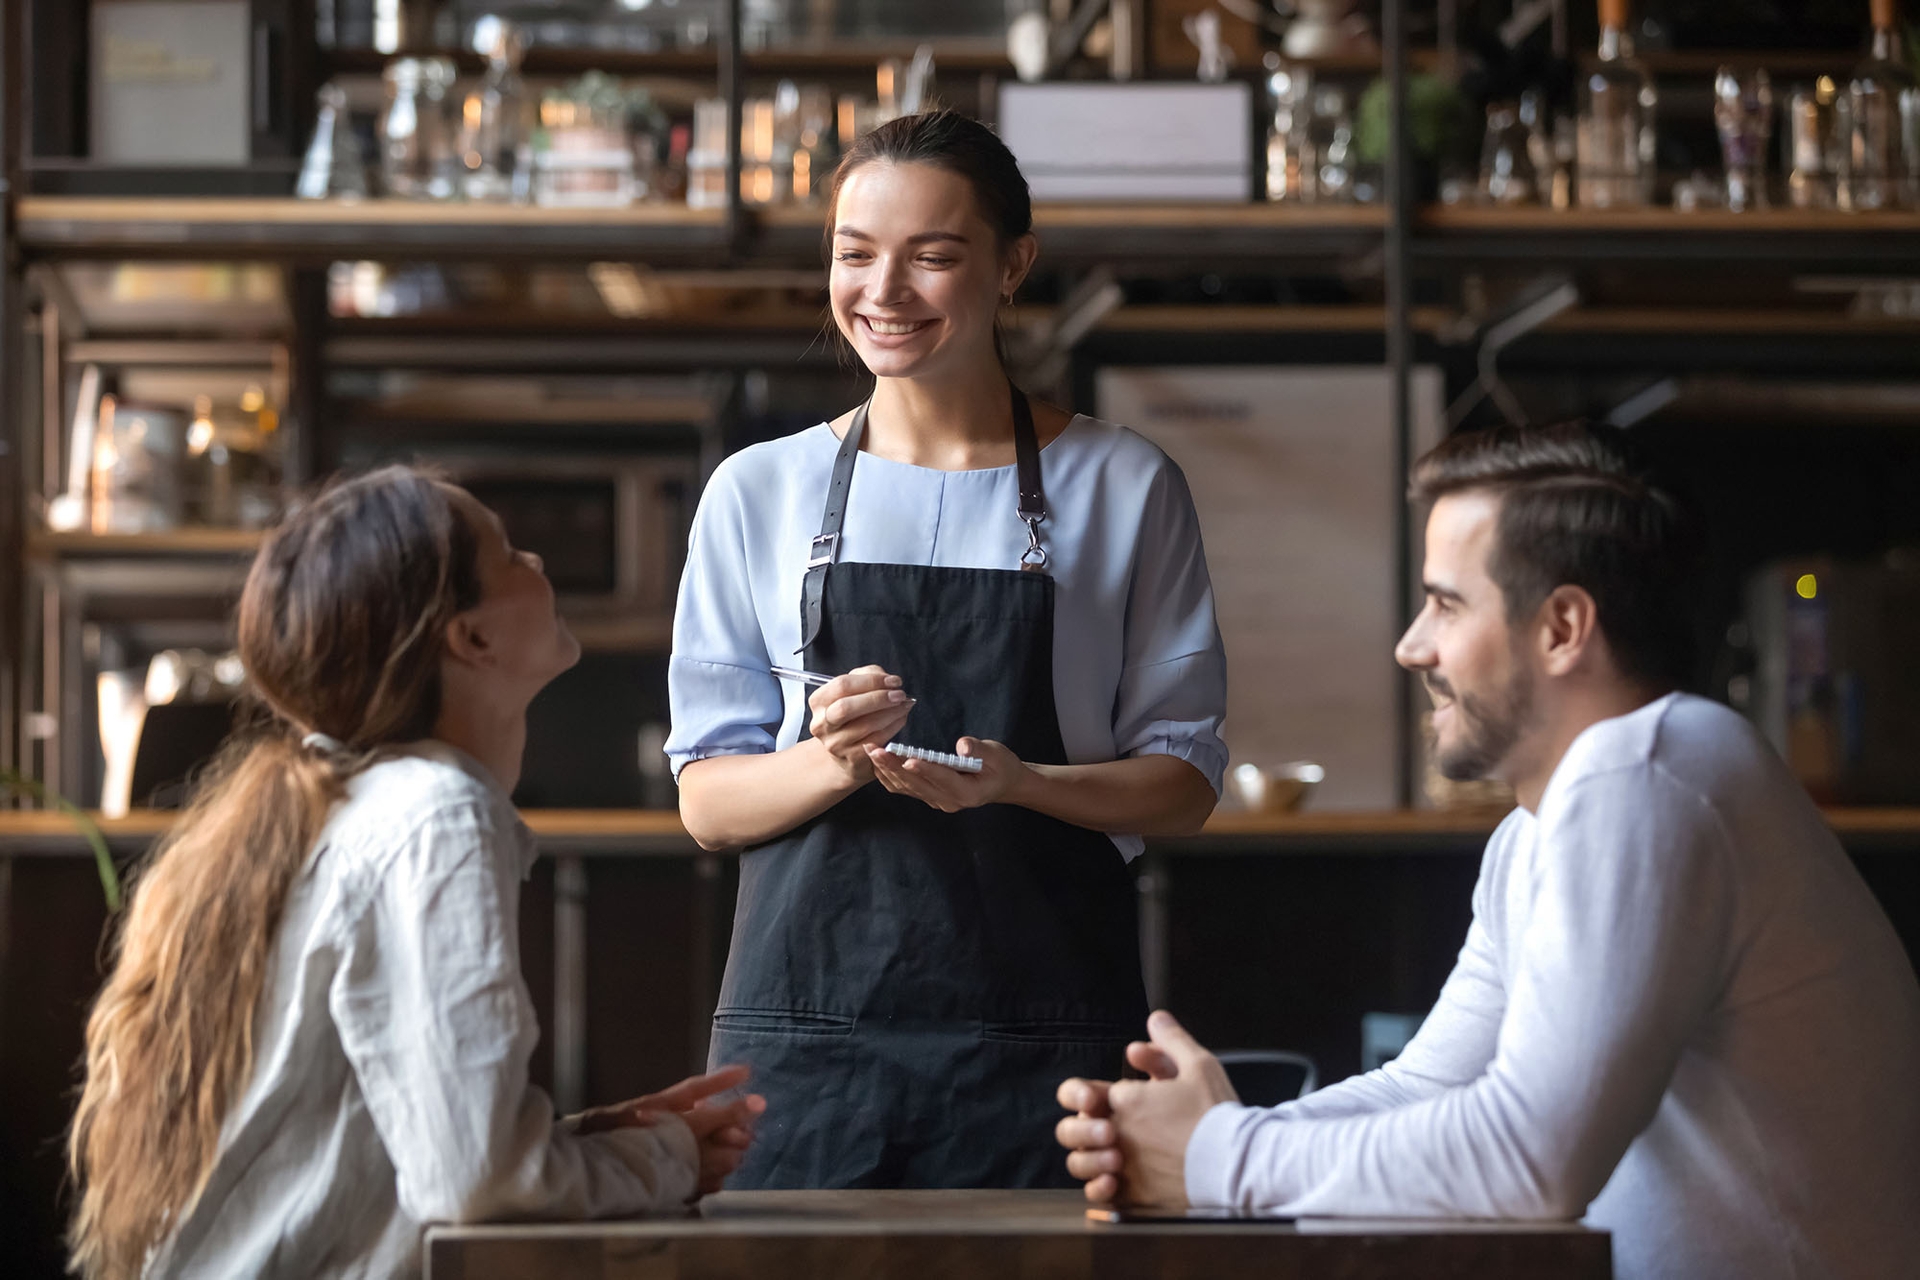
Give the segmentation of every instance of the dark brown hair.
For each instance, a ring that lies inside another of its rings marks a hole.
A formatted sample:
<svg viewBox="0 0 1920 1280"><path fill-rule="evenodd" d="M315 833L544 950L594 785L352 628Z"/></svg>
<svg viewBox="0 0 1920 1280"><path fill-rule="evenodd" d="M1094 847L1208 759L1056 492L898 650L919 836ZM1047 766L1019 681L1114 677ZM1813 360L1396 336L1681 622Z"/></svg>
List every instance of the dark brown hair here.
<svg viewBox="0 0 1920 1280"><path fill-rule="evenodd" d="M947 107L895 118L859 137L838 162L831 179L823 248L829 259L840 191L848 178L860 168L875 161L930 164L967 179L984 220L993 228L1003 248L1033 230L1029 187L1012 153L989 127Z"/></svg>
<svg viewBox="0 0 1920 1280"><path fill-rule="evenodd" d="M1617 667L1625 677L1667 690L1687 683L1693 664L1691 589L1697 558L1695 531L1680 500L1653 480L1622 429L1575 422L1535 428L1503 427L1454 435L1421 458L1413 468L1410 496L1422 504L1465 491L1488 490L1500 498L1495 544L1488 570L1502 593L1510 620L1527 616L1559 585L1577 585L1595 599L1599 624Z"/></svg>
<svg viewBox="0 0 1920 1280"><path fill-rule="evenodd" d="M480 600L476 538L445 484L410 468L392 467L328 487L271 534L253 561L239 606L238 643L256 707L253 727L226 746L181 818L144 867L113 945L113 966L88 1022L84 1084L69 1144L70 1168L81 1189L69 1235L74 1267L92 1280L139 1276L149 1252L186 1214L213 1168L222 1124L252 1072L252 1026L285 900L347 778L393 744L429 736L440 707L439 665L448 621ZM336 739L340 750L306 748L300 739L312 730Z"/></svg>
<svg viewBox="0 0 1920 1280"><path fill-rule="evenodd" d="M994 231L1001 249L1033 231L1030 190L1013 154L989 127L952 109L942 108L894 118L857 139L842 157L832 175L823 234L823 256L830 265L839 194L848 178L858 169L874 162L929 164L954 173L967 180L982 218ZM996 321L995 344L1003 366L1008 363L1004 339ZM844 356L852 353L829 317Z"/></svg>

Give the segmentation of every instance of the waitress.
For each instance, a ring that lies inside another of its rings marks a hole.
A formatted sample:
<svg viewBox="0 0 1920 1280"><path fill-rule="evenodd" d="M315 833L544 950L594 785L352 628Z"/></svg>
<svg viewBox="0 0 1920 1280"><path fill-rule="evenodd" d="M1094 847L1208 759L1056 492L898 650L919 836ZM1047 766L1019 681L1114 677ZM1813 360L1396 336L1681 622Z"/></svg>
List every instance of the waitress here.
<svg viewBox="0 0 1920 1280"><path fill-rule="evenodd" d="M1215 806L1223 767L1224 659L1195 512L1181 471L1151 443L1123 428L1030 401L1011 385L998 351L997 317L1037 255L1027 185L1007 148L984 126L946 110L896 119L858 141L836 170L828 220L831 310L838 329L876 380L871 399L836 421L736 453L714 472L695 519L675 623L669 744L685 825L703 848L744 850L732 946L714 1024L713 1060L748 1063L769 1105L733 1187L1012 1187L1071 1185L1051 1138L1061 1078L1113 1078L1145 1015L1131 860L1145 836L1195 833ZM981 759L978 773L887 753L890 741ZM801 666L836 678L815 689L777 679L769 668Z"/></svg>

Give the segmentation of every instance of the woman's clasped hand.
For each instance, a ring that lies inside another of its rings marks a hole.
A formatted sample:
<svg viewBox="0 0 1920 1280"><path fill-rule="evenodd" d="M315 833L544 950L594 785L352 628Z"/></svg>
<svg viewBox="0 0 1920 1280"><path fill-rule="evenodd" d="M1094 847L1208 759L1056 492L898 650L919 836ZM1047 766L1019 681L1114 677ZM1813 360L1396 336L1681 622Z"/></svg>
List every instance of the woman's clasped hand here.
<svg viewBox="0 0 1920 1280"><path fill-rule="evenodd" d="M767 1109L764 1097L750 1093L719 1102L716 1096L743 1086L751 1073L745 1065L733 1065L684 1080L664 1090L606 1106L588 1109L571 1117L573 1131L583 1135L629 1127L651 1127L667 1114L678 1115L690 1128L699 1150L698 1195L712 1194L721 1190L725 1179L737 1169L751 1143L753 1122Z"/></svg>

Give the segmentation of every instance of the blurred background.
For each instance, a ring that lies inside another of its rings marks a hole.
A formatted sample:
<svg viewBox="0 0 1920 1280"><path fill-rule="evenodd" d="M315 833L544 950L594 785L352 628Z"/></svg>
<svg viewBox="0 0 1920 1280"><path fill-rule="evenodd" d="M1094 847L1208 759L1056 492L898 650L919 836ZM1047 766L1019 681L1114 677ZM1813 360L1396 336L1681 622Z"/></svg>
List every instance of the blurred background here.
<svg viewBox="0 0 1920 1280"><path fill-rule="evenodd" d="M710 469L733 450L831 418L864 394L825 319L821 197L842 149L878 122L939 103L993 122L1020 159L1035 195L1041 263L1006 317L1017 378L1030 392L1140 429L1184 467L1199 505L1231 667L1229 796L1202 837L1154 843L1138 867L1148 985L1210 1045L1308 1054L1325 1080L1392 1057L1430 1004L1464 935L1479 848L1511 798L1428 776L1418 694L1389 656L1415 600L1420 530L1401 497L1408 460L1452 430L1581 416L1628 426L1704 511L1712 541L1693 687L1752 716L1819 800L1913 950L1920 931L1920 163L1913 36L1888 0L944 0L3 0L0 65L5 261L0 293L0 839L0 1253L11 1276L59 1275L61 1133L110 906L91 848L51 795L96 812L122 871L151 843L230 724L245 676L232 654L231 607L260 534L317 479L393 459L434 461L501 513L514 540L541 553L587 656L536 703L520 801L546 851L523 900L527 972L546 1031L534 1071L564 1109L635 1094L699 1066L731 920L734 862L699 852L679 829L665 758L665 660L688 523Z"/></svg>

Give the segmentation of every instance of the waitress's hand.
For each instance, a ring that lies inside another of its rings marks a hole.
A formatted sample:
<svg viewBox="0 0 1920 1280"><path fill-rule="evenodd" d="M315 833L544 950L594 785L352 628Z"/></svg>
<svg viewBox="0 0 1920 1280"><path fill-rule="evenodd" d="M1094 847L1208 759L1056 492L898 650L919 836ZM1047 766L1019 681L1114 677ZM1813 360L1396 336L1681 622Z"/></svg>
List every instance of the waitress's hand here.
<svg viewBox="0 0 1920 1280"><path fill-rule="evenodd" d="M817 688L808 699L813 714L810 734L824 746L851 786L863 785L875 777L868 748L872 745L883 746L904 726L915 702L904 693L902 678L874 665L860 667Z"/></svg>
<svg viewBox="0 0 1920 1280"><path fill-rule="evenodd" d="M884 741L867 747L873 775L891 792L916 798L946 813L1004 801L1015 784L1026 774L1026 766L1012 750L998 742L964 736L957 742L955 754L980 758L984 765L979 773L970 773L929 761L897 756L884 750Z"/></svg>

